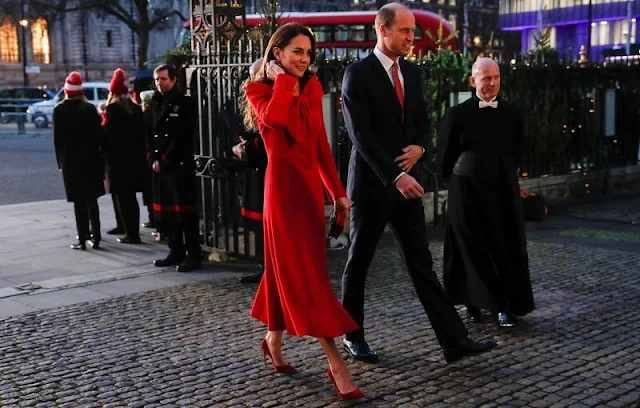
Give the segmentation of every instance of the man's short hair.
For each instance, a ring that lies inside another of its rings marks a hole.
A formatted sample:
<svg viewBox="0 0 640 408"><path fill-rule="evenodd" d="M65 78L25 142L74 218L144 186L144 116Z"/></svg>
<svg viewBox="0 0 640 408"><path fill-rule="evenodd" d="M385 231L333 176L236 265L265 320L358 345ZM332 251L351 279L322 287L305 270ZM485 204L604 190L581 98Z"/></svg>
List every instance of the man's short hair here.
<svg viewBox="0 0 640 408"><path fill-rule="evenodd" d="M397 11L401 9L409 10L406 6L400 3L392 2L394 3L388 3L379 9L376 15L375 22L375 26L376 30L379 26L383 25L386 27L390 27L394 22Z"/></svg>
<svg viewBox="0 0 640 408"><path fill-rule="evenodd" d="M177 77L177 71L176 67L170 64L162 64L160 65L154 69L154 74L160 71L162 71L167 70L169 78L173 80Z"/></svg>

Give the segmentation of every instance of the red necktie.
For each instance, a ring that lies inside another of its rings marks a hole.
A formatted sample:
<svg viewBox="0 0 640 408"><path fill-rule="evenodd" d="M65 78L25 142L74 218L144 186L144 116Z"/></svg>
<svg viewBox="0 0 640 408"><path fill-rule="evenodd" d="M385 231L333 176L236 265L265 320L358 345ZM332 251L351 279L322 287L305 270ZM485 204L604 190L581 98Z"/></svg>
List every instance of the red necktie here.
<svg viewBox="0 0 640 408"><path fill-rule="evenodd" d="M397 61L393 63L392 68L392 75L395 88L397 97L400 103L402 109L403 109L404 103L404 95L402 85L399 77Z"/></svg>

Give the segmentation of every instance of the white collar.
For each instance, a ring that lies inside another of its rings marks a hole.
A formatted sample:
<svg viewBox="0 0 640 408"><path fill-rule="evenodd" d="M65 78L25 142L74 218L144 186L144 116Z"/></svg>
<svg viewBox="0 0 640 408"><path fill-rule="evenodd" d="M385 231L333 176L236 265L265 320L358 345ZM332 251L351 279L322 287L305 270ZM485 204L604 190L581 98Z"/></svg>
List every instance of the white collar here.
<svg viewBox="0 0 640 408"><path fill-rule="evenodd" d="M489 103L495 101L497 98L497 94L496 96L496 97L495 97L490 100L488 100L488 101L482 98L478 95L477 91L476 90L476 95L479 100L482 101Z"/></svg>
<svg viewBox="0 0 640 408"><path fill-rule="evenodd" d="M376 46L373 51L374 54L378 59L382 65L384 69L388 72L391 68L395 61L386 55ZM398 70L399 68L399 57L398 59Z"/></svg>

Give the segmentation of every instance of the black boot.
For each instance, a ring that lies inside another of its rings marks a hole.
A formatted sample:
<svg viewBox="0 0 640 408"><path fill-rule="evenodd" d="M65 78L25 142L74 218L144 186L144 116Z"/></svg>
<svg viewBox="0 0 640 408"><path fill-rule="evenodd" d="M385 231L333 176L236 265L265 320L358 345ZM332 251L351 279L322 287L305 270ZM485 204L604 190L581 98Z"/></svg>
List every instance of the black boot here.
<svg viewBox="0 0 640 408"><path fill-rule="evenodd" d="M180 265L184 260L184 255L178 255L173 253L169 253L169 254L166 258L157 260L154 261L154 266L159 267L165 267L169 266Z"/></svg>
<svg viewBox="0 0 640 408"><path fill-rule="evenodd" d="M187 257L185 261L180 264L176 267L176 271L186 273L186 272L190 272L198 269L202 266L202 262L197 258L189 257Z"/></svg>

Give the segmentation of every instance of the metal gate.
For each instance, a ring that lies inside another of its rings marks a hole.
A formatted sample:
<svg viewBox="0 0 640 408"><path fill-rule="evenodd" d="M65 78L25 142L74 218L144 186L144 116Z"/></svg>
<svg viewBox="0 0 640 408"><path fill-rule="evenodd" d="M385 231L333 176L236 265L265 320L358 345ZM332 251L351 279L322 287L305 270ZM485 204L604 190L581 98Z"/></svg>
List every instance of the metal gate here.
<svg viewBox="0 0 640 408"><path fill-rule="evenodd" d="M187 86L194 101L197 105L198 121L198 138L195 157L201 209L201 231L203 250L223 252L236 257L255 259L260 256L260 245L255 246L256 238L260 241L262 237L244 228L240 211L244 178L245 164L232 154L232 148L244 132L237 101L242 82L248 77L249 68L253 61L262 55L262 44L244 39L245 28L236 22L236 18L244 22L245 12L243 0L191 0L191 47L193 58L187 72Z"/></svg>

